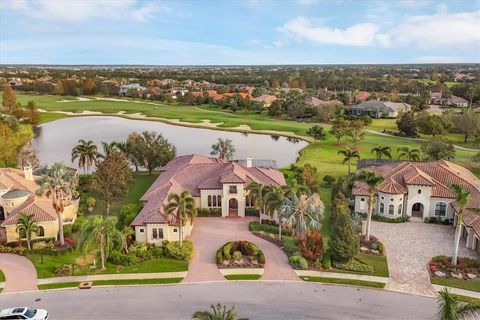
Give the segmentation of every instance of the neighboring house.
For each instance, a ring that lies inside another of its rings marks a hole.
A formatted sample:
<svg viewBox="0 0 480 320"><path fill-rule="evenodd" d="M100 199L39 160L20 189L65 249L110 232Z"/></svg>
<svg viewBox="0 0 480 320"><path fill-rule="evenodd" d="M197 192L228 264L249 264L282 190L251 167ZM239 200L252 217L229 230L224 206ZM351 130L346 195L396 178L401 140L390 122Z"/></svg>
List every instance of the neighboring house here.
<svg viewBox="0 0 480 320"><path fill-rule="evenodd" d="M178 94L181 94L179 95L184 96L189 90L185 88L179 87L175 87L167 90L167 93L171 95L173 99L176 99Z"/></svg>
<svg viewBox="0 0 480 320"><path fill-rule="evenodd" d="M238 95L243 99L250 99L250 100L254 98L248 93L241 92L239 93L235 92L231 92L229 93L225 93L224 96L226 97L230 97Z"/></svg>
<svg viewBox="0 0 480 320"><path fill-rule="evenodd" d="M374 118L396 118L399 114L401 112L410 110L410 105L405 103L398 102L378 101L374 100L370 100L361 103L347 108L347 112L348 114L360 116L367 115Z"/></svg>
<svg viewBox="0 0 480 320"><path fill-rule="evenodd" d="M452 219L456 224L456 216L458 212L458 207L453 193L448 186L452 184L459 184L471 192L471 199L464 213L463 220L462 234L466 241L466 246L480 253L480 180L472 173L466 169L449 161L442 160L431 162L419 162L399 161L366 168L384 176L385 180L380 186L374 200L374 214L391 218L406 217L421 219L435 217L443 220ZM354 208L356 212L365 214L368 210L368 187L364 182L356 181L352 190L355 203Z"/></svg>
<svg viewBox="0 0 480 320"><path fill-rule="evenodd" d="M363 91L359 91L355 96L355 100L358 104L358 102L363 102L367 100L370 96L371 94L369 92Z"/></svg>
<svg viewBox="0 0 480 320"><path fill-rule="evenodd" d="M466 107L468 107L468 101L464 98L453 95L452 96L447 98L445 97L442 98L440 92L432 92L431 94L430 103L432 104L444 106Z"/></svg>
<svg viewBox="0 0 480 320"><path fill-rule="evenodd" d="M270 167L254 167L252 159L248 159L244 162L224 161L220 159L198 155L186 155L178 157L171 161L162 169L162 173L140 199L145 204L143 208L131 224L134 227L137 241L154 243L159 244L164 240L174 241L178 240L178 228L175 224L175 218L167 221L164 215L163 206L168 203L168 195L172 193L180 193L186 189L192 195L198 208L206 208L221 210L221 217L245 217L245 208L253 206L246 189L251 182L256 182L266 185L285 185L285 180L282 172ZM193 227L190 222L186 222L184 230L184 237L189 236Z"/></svg>
<svg viewBox="0 0 480 320"><path fill-rule="evenodd" d="M337 100L322 100L315 97L307 97L305 100L306 104L321 108L323 107L332 105L337 104L341 104L341 102Z"/></svg>
<svg viewBox="0 0 480 320"><path fill-rule="evenodd" d="M20 87L22 84L22 82L20 78L9 78L8 83L9 86L15 89L16 88Z"/></svg>
<svg viewBox="0 0 480 320"><path fill-rule="evenodd" d="M135 95L132 93L136 92L139 94L140 94L144 91L146 91L146 88L141 86L137 83L131 83L133 84L129 84L120 86L119 91L119 95L122 96L131 96Z"/></svg>
<svg viewBox="0 0 480 320"><path fill-rule="evenodd" d="M57 239L58 229L58 217L52 205L52 200L43 196L37 196L36 193L38 186L35 181L38 177L33 174L31 167L25 167L23 171L18 169L10 168L0 168L0 242L13 242L19 240L19 235L16 231L17 223L20 214L25 213L33 216L39 227L39 233L32 236L33 239L41 238L50 239L52 238ZM64 208L63 219L64 224L73 224L77 217L79 200L73 200Z"/></svg>
<svg viewBox="0 0 480 320"><path fill-rule="evenodd" d="M266 95L262 95L255 98L253 98L253 101L261 102L265 107L267 107L271 105L277 98L275 95L270 95L264 94Z"/></svg>

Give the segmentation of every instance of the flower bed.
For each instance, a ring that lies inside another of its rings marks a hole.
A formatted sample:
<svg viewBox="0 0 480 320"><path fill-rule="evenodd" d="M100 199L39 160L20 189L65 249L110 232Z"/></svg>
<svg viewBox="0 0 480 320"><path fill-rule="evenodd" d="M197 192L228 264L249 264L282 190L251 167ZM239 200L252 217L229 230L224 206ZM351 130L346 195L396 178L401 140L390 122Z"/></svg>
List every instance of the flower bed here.
<svg viewBox="0 0 480 320"><path fill-rule="evenodd" d="M264 254L260 248L254 244L250 242L246 241L236 241L232 242L228 242L217 250L216 255L216 263L219 268L263 268L265 262L265 258Z"/></svg>
<svg viewBox="0 0 480 320"><path fill-rule="evenodd" d="M430 273L431 277L434 277L450 279L455 279L468 281L480 279L480 259L466 258L458 258L458 262L456 266L451 265L451 257L443 256L435 256L428 264L428 269Z"/></svg>
<svg viewBox="0 0 480 320"><path fill-rule="evenodd" d="M370 236L370 241L366 241L363 236L364 235L360 235L360 250L362 253L375 255L380 256L384 256L385 254L385 247L383 243L378 240L379 239L374 236Z"/></svg>

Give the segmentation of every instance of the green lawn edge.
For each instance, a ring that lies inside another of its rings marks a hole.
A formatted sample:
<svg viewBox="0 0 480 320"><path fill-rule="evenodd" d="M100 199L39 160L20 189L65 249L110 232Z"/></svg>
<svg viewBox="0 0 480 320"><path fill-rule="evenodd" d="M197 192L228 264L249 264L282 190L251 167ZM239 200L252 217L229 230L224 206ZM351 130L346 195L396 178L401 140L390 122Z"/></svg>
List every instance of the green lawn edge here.
<svg viewBox="0 0 480 320"><path fill-rule="evenodd" d="M260 279L262 275L258 274L234 274L230 275L225 275L224 277L228 280L256 280Z"/></svg>
<svg viewBox="0 0 480 320"><path fill-rule="evenodd" d="M101 280L93 281L93 286L119 285L131 285L154 284L167 284L178 283L184 279L182 278L159 278L157 279L131 279L109 280Z"/></svg>
<svg viewBox="0 0 480 320"><path fill-rule="evenodd" d="M41 290L62 289L60 288L77 288L80 284L80 282L64 282L60 283L42 284L38 285L38 289Z"/></svg>
<svg viewBox="0 0 480 320"><path fill-rule="evenodd" d="M382 288L382 290L385 286L385 283L376 282L360 280L346 279L331 278L319 277L301 277L302 280L308 282L319 282L323 283L340 284L356 286L368 287L377 288Z"/></svg>
<svg viewBox="0 0 480 320"><path fill-rule="evenodd" d="M456 288L461 289L477 292L480 292L480 279L476 280L451 279L444 278L440 277L431 277L431 283L433 284Z"/></svg>

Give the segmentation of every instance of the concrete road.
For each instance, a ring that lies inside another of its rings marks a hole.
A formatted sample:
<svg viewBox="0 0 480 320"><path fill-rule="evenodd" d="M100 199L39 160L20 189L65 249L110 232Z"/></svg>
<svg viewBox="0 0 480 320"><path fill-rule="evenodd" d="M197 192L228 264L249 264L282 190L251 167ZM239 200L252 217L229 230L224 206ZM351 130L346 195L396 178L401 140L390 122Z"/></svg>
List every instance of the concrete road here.
<svg viewBox="0 0 480 320"><path fill-rule="evenodd" d="M48 309L52 320L83 319L189 319L195 311L208 309L210 305L218 302L229 305L236 305L239 315L253 319L417 319L434 319L436 311L436 299L380 290L301 282L271 282L223 282L182 284L176 285L98 288L83 290L40 291L29 293L13 294L0 296L0 308L15 306L29 306Z"/></svg>

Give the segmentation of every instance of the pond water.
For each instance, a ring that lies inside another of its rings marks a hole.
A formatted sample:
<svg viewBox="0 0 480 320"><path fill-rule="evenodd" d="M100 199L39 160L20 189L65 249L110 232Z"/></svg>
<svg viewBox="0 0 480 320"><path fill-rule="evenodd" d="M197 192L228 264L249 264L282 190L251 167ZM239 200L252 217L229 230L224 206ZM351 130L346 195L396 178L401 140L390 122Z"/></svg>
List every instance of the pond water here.
<svg viewBox="0 0 480 320"><path fill-rule="evenodd" d="M102 153L101 142L124 141L131 132L154 131L162 135L175 145L178 155L182 155L195 153L209 156L211 149L211 145L215 143L218 138L227 138L232 140L236 150L234 159L244 159L248 157L256 159L266 159L275 160L279 168L288 166L296 160L299 151L307 145L305 141L283 137L259 134L231 132L178 126L155 121L135 120L109 116L89 116L81 117L66 118L40 125L35 128L36 136L31 145L38 151L39 160L41 164L50 164L54 162L62 161L71 166L78 166L71 163L71 150L77 144L79 139L93 140L97 145Z"/></svg>

